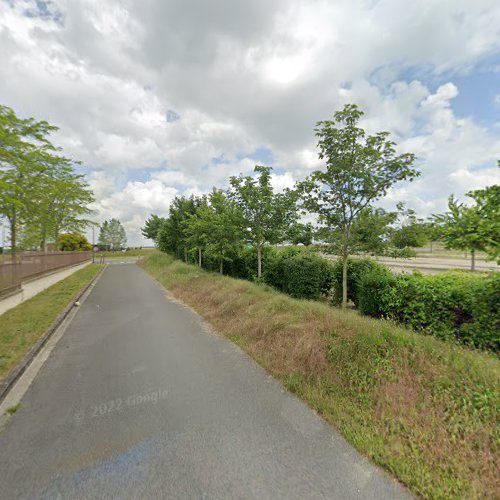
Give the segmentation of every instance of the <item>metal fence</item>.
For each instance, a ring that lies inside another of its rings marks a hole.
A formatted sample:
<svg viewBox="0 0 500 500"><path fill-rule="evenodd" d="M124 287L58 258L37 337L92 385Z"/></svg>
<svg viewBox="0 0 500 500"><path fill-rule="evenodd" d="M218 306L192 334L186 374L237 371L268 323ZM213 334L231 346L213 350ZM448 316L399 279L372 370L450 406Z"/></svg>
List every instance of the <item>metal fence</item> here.
<svg viewBox="0 0 500 500"><path fill-rule="evenodd" d="M92 252L54 252L50 253L28 252L25 252L14 255L0 255L0 296L8 294L21 288L21 283L26 280L38 277L56 270L67 267L87 261L92 258Z"/></svg>

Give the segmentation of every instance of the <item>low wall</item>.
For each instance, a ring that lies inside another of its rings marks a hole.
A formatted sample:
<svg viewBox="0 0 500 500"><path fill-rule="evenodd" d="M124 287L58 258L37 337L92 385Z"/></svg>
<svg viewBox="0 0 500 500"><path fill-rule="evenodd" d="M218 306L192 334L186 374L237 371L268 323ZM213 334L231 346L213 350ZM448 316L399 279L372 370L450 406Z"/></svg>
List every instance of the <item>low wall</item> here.
<svg viewBox="0 0 500 500"><path fill-rule="evenodd" d="M59 270L47 275L38 278L23 282L20 291L14 294L0 300L0 315L32 297L56 283L67 277L91 263L91 260L83 263Z"/></svg>

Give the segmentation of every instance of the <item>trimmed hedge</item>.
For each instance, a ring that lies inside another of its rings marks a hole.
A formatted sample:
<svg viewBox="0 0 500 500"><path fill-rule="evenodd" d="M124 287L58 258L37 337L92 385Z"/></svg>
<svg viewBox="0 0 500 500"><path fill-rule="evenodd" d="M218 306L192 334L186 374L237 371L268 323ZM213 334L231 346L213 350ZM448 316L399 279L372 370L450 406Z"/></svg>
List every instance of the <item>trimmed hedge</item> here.
<svg viewBox="0 0 500 500"><path fill-rule="evenodd" d="M292 248L284 251L278 251L269 259L267 270L264 275L264 279L266 283L283 292L297 298L318 299L322 296L328 295L332 287L333 281L333 271L332 266L329 262L315 254L307 250L301 250L296 248Z"/></svg>
<svg viewBox="0 0 500 500"><path fill-rule="evenodd" d="M417 331L436 336L443 339L454 339L471 346L496 352L500 351L500 275L494 273L486 277L462 272L448 272L433 276L420 274L416 272L410 275L387 276L373 271L360 278L357 292L360 312L376 317L385 317L407 325Z"/></svg>
<svg viewBox="0 0 500 500"><path fill-rule="evenodd" d="M381 274L386 273L392 274L386 266L368 258L353 259L349 258L347 264L347 276L348 300L352 301L357 308L358 306L358 289L361 278L371 272L376 272ZM332 299L333 303L339 305L342 301L342 261L339 259L332 264L333 274L333 282Z"/></svg>

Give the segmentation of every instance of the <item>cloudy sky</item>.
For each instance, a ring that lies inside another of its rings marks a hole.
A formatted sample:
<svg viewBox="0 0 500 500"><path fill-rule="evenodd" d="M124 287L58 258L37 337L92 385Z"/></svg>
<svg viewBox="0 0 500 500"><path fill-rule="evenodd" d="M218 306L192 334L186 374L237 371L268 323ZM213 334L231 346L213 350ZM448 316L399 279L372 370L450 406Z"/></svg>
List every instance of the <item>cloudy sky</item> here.
<svg viewBox="0 0 500 500"><path fill-rule="evenodd" d="M276 187L291 185L319 166L313 130L316 121L330 118L334 110L349 102L356 102L367 113L363 124L368 131L390 130L401 150L416 153L422 174L418 181L395 188L381 204L392 209L400 199L423 215L444 209L449 193L460 195L471 189L500 182L496 161L500 156L500 2L496 0L229 0L35 0L0 0L0 102L15 109L19 115L46 119L61 128L54 139L67 155L80 160L96 195L96 220L118 217L126 228L130 245L144 244L139 229L150 212L165 215L175 194L203 193L215 186L225 187L229 175L250 172L256 163L274 166Z"/></svg>

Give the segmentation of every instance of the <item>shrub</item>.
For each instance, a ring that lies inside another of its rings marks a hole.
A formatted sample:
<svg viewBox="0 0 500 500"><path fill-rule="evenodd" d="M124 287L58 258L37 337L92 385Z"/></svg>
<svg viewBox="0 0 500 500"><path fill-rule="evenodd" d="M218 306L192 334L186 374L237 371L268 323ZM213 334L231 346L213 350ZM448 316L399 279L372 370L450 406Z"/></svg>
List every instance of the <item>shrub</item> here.
<svg viewBox="0 0 500 500"><path fill-rule="evenodd" d="M358 283L359 308L362 313L377 317L386 317L405 324L418 331L442 338L452 338L471 346L495 351L499 350L500 277L495 274L488 277L460 272L449 272L433 276L416 273L409 275L390 276L378 271L370 271Z"/></svg>
<svg viewBox="0 0 500 500"><path fill-rule="evenodd" d="M458 338L464 342L473 345L477 347L491 350L495 352L500 352L500 273L493 273L484 279L483 286L476 289L471 311L473 319L470 323L465 323L461 325L458 334Z"/></svg>
<svg viewBox="0 0 500 500"><path fill-rule="evenodd" d="M382 273L386 270L390 272L387 267L371 259L366 258L362 259L348 259L347 270L348 300L352 301L356 307L358 304L358 287L361 278L373 270L378 271ZM339 258L333 265L333 302L339 305L342 301L342 263Z"/></svg>
<svg viewBox="0 0 500 500"><path fill-rule="evenodd" d="M332 266L328 261L307 250L295 248L291 248L281 252L276 252L272 259L270 259L268 269L265 275L265 281L270 285L296 298L318 299L322 295L327 295L332 287L333 277Z"/></svg>
<svg viewBox="0 0 500 500"><path fill-rule="evenodd" d="M390 296L390 291L394 284L396 279L393 273L386 267L381 266L372 268L360 276L357 288L357 305L361 313L367 315L375 317L383 317L387 315L388 311L388 299Z"/></svg>

